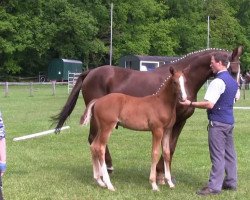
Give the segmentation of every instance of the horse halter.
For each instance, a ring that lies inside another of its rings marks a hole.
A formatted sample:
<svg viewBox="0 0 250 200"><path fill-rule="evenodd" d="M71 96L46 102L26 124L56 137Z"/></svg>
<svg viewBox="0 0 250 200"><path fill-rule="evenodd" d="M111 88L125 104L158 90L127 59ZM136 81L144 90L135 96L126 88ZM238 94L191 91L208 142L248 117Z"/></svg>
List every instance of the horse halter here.
<svg viewBox="0 0 250 200"><path fill-rule="evenodd" d="M233 64L238 64L238 69L237 76L236 80L239 85L240 81L240 70L241 72L240 67L240 61L229 61L227 65L227 69L229 69L230 65Z"/></svg>
<svg viewBox="0 0 250 200"><path fill-rule="evenodd" d="M238 70L236 78L236 81L238 85L238 89L236 94L235 101L239 100L240 98L240 77L241 79L240 74L240 61L234 61L230 62L229 60L227 67L227 70L233 62L233 64L238 64Z"/></svg>

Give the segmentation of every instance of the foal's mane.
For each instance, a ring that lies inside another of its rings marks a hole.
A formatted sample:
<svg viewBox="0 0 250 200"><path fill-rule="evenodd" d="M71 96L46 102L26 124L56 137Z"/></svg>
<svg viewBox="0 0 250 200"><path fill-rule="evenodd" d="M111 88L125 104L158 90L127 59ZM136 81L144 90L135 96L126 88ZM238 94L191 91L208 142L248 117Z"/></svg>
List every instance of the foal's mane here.
<svg viewBox="0 0 250 200"><path fill-rule="evenodd" d="M228 50L217 48L207 48L205 49L204 49L192 52L185 55L180 58L177 59L170 62L170 64L178 64L180 62L198 55L200 56L205 54L210 53L217 51L231 52ZM163 81L158 89L153 95L155 95L159 93L159 92L166 83L167 81L171 76L172 75L170 75L166 77Z"/></svg>

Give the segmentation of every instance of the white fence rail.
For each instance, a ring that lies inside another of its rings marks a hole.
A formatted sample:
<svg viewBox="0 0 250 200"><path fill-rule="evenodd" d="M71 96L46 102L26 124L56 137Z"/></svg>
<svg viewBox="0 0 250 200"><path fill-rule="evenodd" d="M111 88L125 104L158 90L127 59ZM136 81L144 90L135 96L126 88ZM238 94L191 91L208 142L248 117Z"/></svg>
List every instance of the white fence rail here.
<svg viewBox="0 0 250 200"><path fill-rule="evenodd" d="M33 96L34 90L33 86L36 85L36 86L39 85L51 85L52 87L52 95L55 95L56 89L56 85L66 85L69 83L65 82L60 82L53 81L49 82L0 82L0 86L3 86L4 91L4 95L6 98L9 94L10 89L11 90L9 86L28 86L29 88L29 96Z"/></svg>
<svg viewBox="0 0 250 200"><path fill-rule="evenodd" d="M74 73L68 72L68 95L70 93L74 86L77 80L81 73Z"/></svg>

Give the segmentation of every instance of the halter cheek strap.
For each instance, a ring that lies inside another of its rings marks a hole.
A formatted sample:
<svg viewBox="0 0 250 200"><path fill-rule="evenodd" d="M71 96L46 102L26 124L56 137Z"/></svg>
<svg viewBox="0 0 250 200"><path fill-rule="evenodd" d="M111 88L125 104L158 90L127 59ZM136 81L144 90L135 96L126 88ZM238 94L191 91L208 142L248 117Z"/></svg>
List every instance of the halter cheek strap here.
<svg viewBox="0 0 250 200"><path fill-rule="evenodd" d="M236 101L240 99L240 88L238 88L235 98L235 102ZM237 78L236 79L238 80L236 80L239 85L240 79L240 67L239 65L239 69L237 73ZM227 66L227 70L229 68L231 63L240 63L238 62L228 62Z"/></svg>
<svg viewBox="0 0 250 200"><path fill-rule="evenodd" d="M237 73L237 81L239 84L240 76L240 66L239 69ZM232 62L228 61L227 68L228 69L229 68L231 63L238 63L239 65L240 62L235 61L237 62Z"/></svg>

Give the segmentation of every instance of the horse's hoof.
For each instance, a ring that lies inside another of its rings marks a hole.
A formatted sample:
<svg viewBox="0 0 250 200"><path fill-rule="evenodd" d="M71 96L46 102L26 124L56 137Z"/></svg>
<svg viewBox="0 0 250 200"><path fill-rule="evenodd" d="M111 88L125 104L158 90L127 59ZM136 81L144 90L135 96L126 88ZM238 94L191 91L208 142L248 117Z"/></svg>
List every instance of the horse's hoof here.
<svg viewBox="0 0 250 200"><path fill-rule="evenodd" d="M107 170L109 174L112 174L114 170L115 169L111 166L112 167L107 167Z"/></svg>
<svg viewBox="0 0 250 200"><path fill-rule="evenodd" d="M174 178L172 175L171 180L174 185L176 184L176 180L175 177Z"/></svg>

